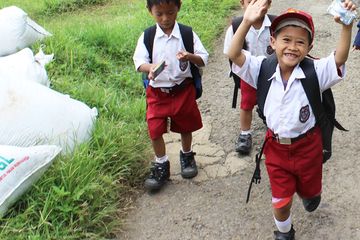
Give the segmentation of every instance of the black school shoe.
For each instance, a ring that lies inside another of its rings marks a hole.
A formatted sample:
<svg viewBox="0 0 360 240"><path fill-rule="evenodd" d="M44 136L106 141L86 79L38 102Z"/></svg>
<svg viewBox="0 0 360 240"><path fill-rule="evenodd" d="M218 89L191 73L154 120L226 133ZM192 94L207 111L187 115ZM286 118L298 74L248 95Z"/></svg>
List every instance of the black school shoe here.
<svg viewBox="0 0 360 240"><path fill-rule="evenodd" d="M166 182L169 179L170 175L170 163L171 162L167 161L163 163L152 162L152 166L150 169L150 173L149 177L145 180L145 188L151 191L154 190L159 190Z"/></svg>
<svg viewBox="0 0 360 240"><path fill-rule="evenodd" d="M274 231L274 239L277 240L295 240L295 231L293 227L293 224L290 231L286 233L283 233L279 231Z"/></svg>
<svg viewBox="0 0 360 240"><path fill-rule="evenodd" d="M240 134L238 137L238 138L235 143L235 151L242 154L249 154L250 151L252 146L252 135L250 134Z"/></svg>
<svg viewBox="0 0 360 240"><path fill-rule="evenodd" d="M306 211L311 212L312 212L317 209L317 208L319 205L321 201L321 195L315 197L314 198L308 199L302 199L303 205Z"/></svg>
<svg viewBox="0 0 360 240"><path fill-rule="evenodd" d="M196 162L194 156L197 154L193 152L185 153L183 153L180 149L180 158L181 172L181 176L184 178L191 178L195 177L198 173Z"/></svg>

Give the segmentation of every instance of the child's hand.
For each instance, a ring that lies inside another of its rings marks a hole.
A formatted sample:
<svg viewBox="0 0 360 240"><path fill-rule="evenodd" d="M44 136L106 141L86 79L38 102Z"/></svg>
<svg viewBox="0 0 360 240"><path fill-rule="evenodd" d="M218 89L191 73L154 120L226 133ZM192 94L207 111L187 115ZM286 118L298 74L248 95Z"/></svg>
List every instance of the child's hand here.
<svg viewBox="0 0 360 240"><path fill-rule="evenodd" d="M268 0L252 0L247 7L244 14L244 20L246 20L251 23L257 22L255 21L260 18L261 18L267 13L268 5Z"/></svg>
<svg viewBox="0 0 360 240"><path fill-rule="evenodd" d="M186 52L188 51L180 50L176 55L177 59L180 61L189 61L189 54L191 53Z"/></svg>
<svg viewBox="0 0 360 240"><path fill-rule="evenodd" d="M356 7L357 8L355 4L350 0L344 0L344 2L342 4L345 9L349 11L356 11ZM334 19L337 23L342 23L340 19L340 16L335 16Z"/></svg>
<svg viewBox="0 0 360 240"><path fill-rule="evenodd" d="M154 71L157 65L158 64L151 64L150 70L148 75L148 79L150 80L154 80Z"/></svg>
<svg viewBox="0 0 360 240"><path fill-rule="evenodd" d="M360 46L358 46L354 45L352 49L352 51L359 50L360 50Z"/></svg>

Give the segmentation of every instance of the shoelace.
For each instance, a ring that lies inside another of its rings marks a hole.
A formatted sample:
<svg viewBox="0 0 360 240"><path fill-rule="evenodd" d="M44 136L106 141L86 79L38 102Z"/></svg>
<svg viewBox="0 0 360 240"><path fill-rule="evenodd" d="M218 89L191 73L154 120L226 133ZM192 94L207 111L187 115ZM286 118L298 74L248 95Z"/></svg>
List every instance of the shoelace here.
<svg viewBox="0 0 360 240"><path fill-rule="evenodd" d="M195 152L192 152L190 156L190 154L186 155L184 154L180 162L181 162L181 164L182 168L186 168L190 166L192 167L194 162L193 160L194 160L193 156L197 155L196 154Z"/></svg>

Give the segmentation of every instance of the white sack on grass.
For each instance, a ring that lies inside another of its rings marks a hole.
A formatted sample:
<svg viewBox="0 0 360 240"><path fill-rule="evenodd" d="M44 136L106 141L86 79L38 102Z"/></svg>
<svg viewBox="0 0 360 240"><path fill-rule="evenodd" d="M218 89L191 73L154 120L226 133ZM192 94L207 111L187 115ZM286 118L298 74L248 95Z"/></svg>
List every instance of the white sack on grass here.
<svg viewBox="0 0 360 240"><path fill-rule="evenodd" d="M45 55L41 49L35 56L30 48L26 48L18 52L4 57L0 57L0 71L3 76L9 76L18 80L32 81L37 82L44 85L48 87L50 84L46 70L44 66L53 60L53 54L49 55Z"/></svg>
<svg viewBox="0 0 360 240"><path fill-rule="evenodd" d="M19 81L7 77L3 77L0 72L0 110L1 114L0 121L0 144L26 147L36 145L44 144L57 145L62 148L63 153L67 153L72 152L75 146L90 139L97 114L97 108L90 109L85 103L75 100L66 95L62 94L44 86L30 81Z"/></svg>
<svg viewBox="0 0 360 240"><path fill-rule="evenodd" d="M16 202L22 194L24 194L43 174L51 164L54 159L61 150L60 147L53 145L48 145L36 146L25 148L12 146L0 145L0 218L4 215L10 206Z"/></svg>
<svg viewBox="0 0 360 240"><path fill-rule="evenodd" d="M27 14L21 9L15 6L11 6L0 9L0 56L5 56L16 52L30 46L38 40L40 40L47 36L51 36L52 35L42 27L29 18Z"/></svg>

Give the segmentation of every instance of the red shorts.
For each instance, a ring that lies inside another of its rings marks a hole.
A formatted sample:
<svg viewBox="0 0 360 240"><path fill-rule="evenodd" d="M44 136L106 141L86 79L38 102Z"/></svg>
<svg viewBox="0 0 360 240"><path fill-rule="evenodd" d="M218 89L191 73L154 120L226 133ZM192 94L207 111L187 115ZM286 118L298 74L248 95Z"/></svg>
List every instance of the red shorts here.
<svg viewBox="0 0 360 240"><path fill-rule="evenodd" d="M195 131L202 128L202 121L200 112L195 98L196 92L195 88L193 84L189 84L183 89L175 93L170 93L162 92L160 88L154 88L150 86L146 89L146 95L147 107L146 118L148 126L148 131L151 139L153 140L157 139L167 132L167 119L170 118L171 120L170 130L179 133L187 133Z"/></svg>
<svg viewBox="0 0 360 240"><path fill-rule="evenodd" d="M293 196L296 191L301 198L311 198L318 195L321 193L322 185L322 162L323 158L322 147L322 138L320 128L316 127L313 131L311 131L304 137L289 145L284 145L279 143L272 137L272 133L268 130L266 136L268 140L263 151L267 158L265 162L270 181L272 196L276 198L285 198Z"/></svg>
<svg viewBox="0 0 360 240"><path fill-rule="evenodd" d="M250 111L248 110L253 110L254 107L257 103L256 89L241 79L240 81L241 97L240 108L243 110Z"/></svg>

